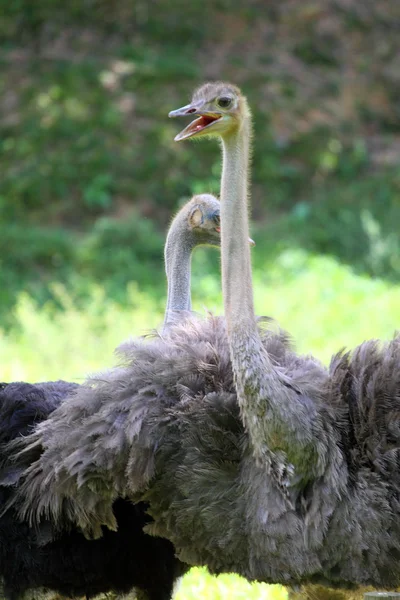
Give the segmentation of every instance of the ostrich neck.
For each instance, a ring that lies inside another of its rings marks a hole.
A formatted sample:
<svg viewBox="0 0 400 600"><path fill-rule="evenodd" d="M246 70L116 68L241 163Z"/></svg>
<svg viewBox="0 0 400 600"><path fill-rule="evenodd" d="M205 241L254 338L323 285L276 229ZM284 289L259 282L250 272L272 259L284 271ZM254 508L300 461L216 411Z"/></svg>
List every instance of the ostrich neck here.
<svg viewBox="0 0 400 600"><path fill-rule="evenodd" d="M177 311L191 311L191 299L190 284L191 274L190 270L191 254L194 247L194 241L191 239L185 226L178 220L173 223L168 234L165 247L165 264L168 288L166 309L164 320L164 328L172 321Z"/></svg>
<svg viewBox="0 0 400 600"><path fill-rule="evenodd" d="M250 252L248 240L249 231L247 197L250 144L250 123L245 121L242 125L242 130L223 139L223 167L221 185L221 220L222 224L221 237L222 280L225 316L227 321L227 325L230 332L238 328L251 332L256 331L253 296Z"/></svg>
<svg viewBox="0 0 400 600"><path fill-rule="evenodd" d="M263 346L258 331L254 311L250 250L248 242L248 176L250 153L250 116L236 133L223 137L223 165L221 187L221 253L224 306L233 371L243 423L249 435L254 456L262 463L270 458L272 452L279 452L290 465L298 467L298 471L303 471L313 452L308 443L312 437L310 430L311 411L308 406L305 414L304 407L297 400L297 394L275 367Z"/></svg>

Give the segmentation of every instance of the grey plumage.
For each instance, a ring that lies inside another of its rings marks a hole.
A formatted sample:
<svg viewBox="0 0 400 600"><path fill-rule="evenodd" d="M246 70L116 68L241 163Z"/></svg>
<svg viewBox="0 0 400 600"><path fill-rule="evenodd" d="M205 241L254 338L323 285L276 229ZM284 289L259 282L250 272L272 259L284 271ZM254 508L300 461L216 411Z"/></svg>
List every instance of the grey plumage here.
<svg viewBox="0 0 400 600"><path fill-rule="evenodd" d="M232 131L249 133L249 109L239 90L225 83L205 88L205 93L217 93L216 100L231 100L235 116L222 115L211 96L202 112L199 92L195 96L196 109L184 108L202 116L177 136L177 140L212 131L227 132L229 149L240 168L232 170L231 198L226 192L226 172L223 176L223 199L221 204L223 284L226 320L189 318L158 337L130 342L120 348L120 366L90 380L29 437L7 448L15 458L14 469L31 453L35 460L27 471L22 468L17 504L22 514L36 520L44 513L62 521L66 516L91 535L100 535L100 524L116 527L110 506L117 495L148 502L154 521L148 530L172 540L181 561L210 567L211 572L234 571L250 579L287 584L312 583L335 586L366 585L393 587L400 584L399 464L400 338L385 344L366 342L350 354L337 354L328 370L312 358L299 356L290 350L286 335L256 328L252 306L250 260L246 253L247 185L243 178L239 141L232 138ZM241 224L235 236L233 224L236 215ZM244 147L245 164L250 152Z"/></svg>
<svg viewBox="0 0 400 600"><path fill-rule="evenodd" d="M146 535L142 528L151 521L144 503L134 504L119 497L113 504L112 511L118 527L118 532L103 530L101 539L88 541L68 519L58 520L56 526L52 518L30 524L25 520L19 520L10 502L13 486L18 486L21 471L30 465L35 455L26 453L15 467L7 450L7 444L29 434L37 423L45 421L56 408L80 387L76 384L60 381L34 384L19 382L0 385L0 444L4 450L0 457L3 467L3 484L0 488L0 576L3 594L8 600L18 600L25 592L45 588L56 591L66 596L92 596L105 592L127 593L134 587L143 600L168 600L171 596L175 580L187 571L189 567L175 558L173 546L168 540ZM166 330L171 320L179 320L182 311L190 311L190 260L193 249L200 244L220 245L219 202L213 195L203 194L192 198L173 219L167 238L165 257L168 286L167 306L164 326Z"/></svg>
<svg viewBox="0 0 400 600"><path fill-rule="evenodd" d="M279 454L272 455L269 464L258 466L254 460L238 409L223 319L210 318L206 321L191 320L172 328L164 337L128 343L120 349L121 367L87 383L32 434L17 444L47 448L39 461L25 474L20 509L35 518L44 510L56 518L76 519L81 527L98 535L100 522L115 527L111 507L117 494L150 503L150 513L156 520L148 529L173 541L180 559L191 564L206 564L212 572L234 571L250 579L284 583L359 584L394 586L400 581L400 534L398 522L400 484L399 479L399 339L379 347L375 341L364 344L351 355L341 354L334 358L329 373L311 358L302 358L291 352L284 334L264 333L263 343L280 370L305 397L313 400L320 428L321 456L327 456L320 473L310 473L309 482L297 481L282 469Z"/></svg>
<svg viewBox="0 0 400 600"><path fill-rule="evenodd" d="M144 534L143 527L152 520L146 512L146 505L142 503L135 504L118 498L112 507L118 524L118 533L104 529L101 539L89 541L69 522L59 526L56 537L52 540L53 521L43 519L32 527L24 520L20 521L12 508L3 512L0 518L0 584L2 596L8 600L18 600L29 593L37 595L43 589L56 592L66 597L94 596L111 591L118 593L128 593L134 588L143 600L170 600L174 583L188 568L175 557L173 546L169 541ZM0 443L4 444L28 434L38 422L44 421L62 402L66 396L79 388L77 384L59 381L34 384L19 382L0 384ZM0 485L0 504L3 510L13 490L9 487ZM18 474L10 469L9 482L14 481Z"/></svg>

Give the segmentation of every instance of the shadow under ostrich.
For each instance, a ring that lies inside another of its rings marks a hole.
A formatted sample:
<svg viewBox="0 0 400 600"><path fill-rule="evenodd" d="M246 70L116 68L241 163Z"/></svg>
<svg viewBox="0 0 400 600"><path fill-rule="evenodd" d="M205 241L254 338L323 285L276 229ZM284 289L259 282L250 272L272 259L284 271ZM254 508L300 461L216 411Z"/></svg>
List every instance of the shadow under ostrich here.
<svg viewBox="0 0 400 600"><path fill-rule="evenodd" d="M144 503L133 504L128 500L117 498L112 508L118 527L118 531L103 530L103 536L97 540L88 541L80 531L65 521L53 540L55 532L52 520L42 519L33 527L26 521L20 521L12 507L0 516L0 575L3 581L3 593L7 600L18 600L27 590L49 589L69 597L78 596L93 596L104 592L128 593L135 587L138 598L144 600L170 600L175 580L190 568L176 558L171 542L143 533L143 527L151 521ZM192 251L198 245L207 244L216 246L220 244L218 199L208 194L196 196L182 208L171 223L165 246L165 261L168 289L164 326L166 331L169 323L191 309L190 286L190 262ZM43 422L60 406L67 396L76 392L80 388L77 384L59 381L34 384L19 382L0 385L0 446L28 435L36 424ZM0 507L7 505L12 489L2 486L0 490ZM18 481L18 472L8 463L8 483ZM5 452L1 459L6 462L9 458Z"/></svg>
<svg viewBox="0 0 400 600"><path fill-rule="evenodd" d="M167 329L161 336L130 341L119 349L119 366L87 381L27 437L7 445L20 479L14 502L21 515L33 523L49 515L56 523L68 518L89 535L102 536L104 526L116 530L117 524L112 508L117 496L147 502L154 521L145 530L171 540L182 562L207 566L212 573L235 572L249 579L287 585L316 584L334 587L377 586L390 589L400 584L400 396L400 338L387 343L365 342L351 353L334 355L328 370L313 358L294 354L285 334L263 329L254 316L250 252L248 246L248 168L252 117L245 97L231 83L206 84L196 91L190 104L171 113L171 117L195 114L197 118L176 137L177 141L193 137L218 137L222 140L221 225L222 280L225 318L190 318Z"/></svg>

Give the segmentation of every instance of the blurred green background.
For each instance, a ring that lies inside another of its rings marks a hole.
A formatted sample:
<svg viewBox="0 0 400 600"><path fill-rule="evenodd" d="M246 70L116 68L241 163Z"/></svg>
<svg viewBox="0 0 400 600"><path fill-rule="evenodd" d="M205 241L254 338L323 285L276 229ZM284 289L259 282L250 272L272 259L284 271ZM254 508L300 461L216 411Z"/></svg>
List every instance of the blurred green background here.
<svg viewBox="0 0 400 600"><path fill-rule="evenodd" d="M127 282L136 281L140 289L160 298L164 293L162 247L167 224L174 210L194 193L219 190L220 163L218 144L176 144L172 140L180 125L166 117L169 110L188 101L193 88L207 79L227 79L241 86L254 111L253 209L256 269L265 268L283 250L294 249L332 257L356 272L397 282L400 277L399 219L400 215L400 58L399 48L400 6L398 0L312 0L308 1L148 0L12 0L0 0L1 69L0 74L0 316L2 325L10 325L19 292L23 290L41 304L50 298L60 303L49 282L62 283L78 302L86 301L95 283L106 289L107 297L125 306L129 300ZM208 272L218 261L214 255L204 267Z"/></svg>
<svg viewBox="0 0 400 600"><path fill-rule="evenodd" d="M172 141L181 124L167 118L168 111L189 101L193 88L206 80L226 79L239 85L250 101L255 122L252 199L256 312L273 316L291 332L300 351L314 352L326 363L333 352L373 336L388 338L400 324L400 54L399 50L400 4L397 0L129 0L0 0L0 380L65 378L80 381L87 372L112 364L112 349L127 336L141 333L161 323L166 292L162 254L165 233L172 213L194 193L219 191L220 157L217 143L177 144ZM221 311L218 251L197 250L193 265L194 307ZM200 571L179 597L250 598L249 588L234 584L226 594L215 590ZM265 586L250 597L264 598L270 593Z"/></svg>

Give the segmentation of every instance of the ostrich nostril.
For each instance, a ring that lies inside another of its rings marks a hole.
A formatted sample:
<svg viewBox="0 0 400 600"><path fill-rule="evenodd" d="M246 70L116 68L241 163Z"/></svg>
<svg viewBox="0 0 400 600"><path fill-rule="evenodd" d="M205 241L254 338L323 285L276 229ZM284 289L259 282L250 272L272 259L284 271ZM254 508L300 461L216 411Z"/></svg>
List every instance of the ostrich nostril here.
<svg viewBox="0 0 400 600"><path fill-rule="evenodd" d="M188 110L187 113L187 114L191 114L196 112L196 109L194 108L192 108Z"/></svg>

